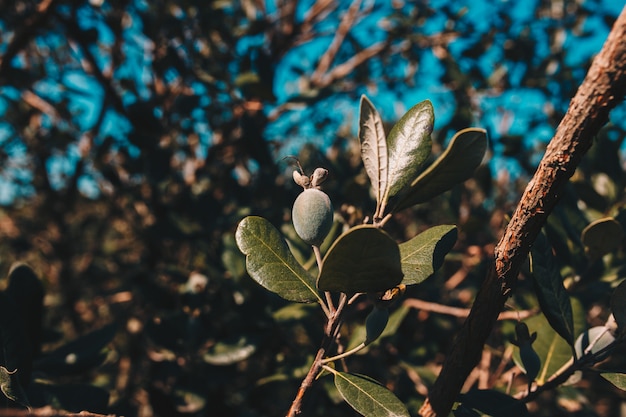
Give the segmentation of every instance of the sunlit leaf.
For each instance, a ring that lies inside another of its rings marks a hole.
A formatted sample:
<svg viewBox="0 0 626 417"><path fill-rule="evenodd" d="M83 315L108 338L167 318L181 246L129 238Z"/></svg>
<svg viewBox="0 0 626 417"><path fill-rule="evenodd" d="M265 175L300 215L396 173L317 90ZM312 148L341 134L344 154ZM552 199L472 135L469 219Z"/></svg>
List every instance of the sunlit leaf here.
<svg viewBox="0 0 626 417"><path fill-rule="evenodd" d="M247 256L246 265L249 275L257 282L265 288L288 300L298 302L312 302L320 298L315 286L315 280L295 259L279 231L267 220L261 217L250 216L243 219L239 224L235 235L238 247Z"/></svg>
<svg viewBox="0 0 626 417"><path fill-rule="evenodd" d="M527 416L528 412L525 403L501 392L493 390L483 390L473 389L461 395L461 403L466 407L478 410L492 417L509 417L513 416L520 417Z"/></svg>
<svg viewBox="0 0 626 417"><path fill-rule="evenodd" d="M359 137L361 148L361 157L366 171L371 183L374 194L376 198L377 206L380 206L387 187L388 165L387 143L382 121L379 114L372 103L364 95L361 97L360 110Z"/></svg>
<svg viewBox="0 0 626 417"><path fill-rule="evenodd" d="M203 355L203 360L212 365L224 366L236 363L246 359L252 355L256 350L256 345L250 342L246 337L243 336L233 343L223 342L219 342L212 346L208 352Z"/></svg>
<svg viewBox="0 0 626 417"><path fill-rule="evenodd" d="M565 289L560 271L548 240L544 233L540 233L537 237L531 249L531 273L533 280L537 297L542 311L550 324L558 334L572 346L574 342L574 329L571 303L568 295Z"/></svg>
<svg viewBox="0 0 626 417"><path fill-rule="evenodd" d="M319 290L349 293L383 291L399 284L403 276L400 260L400 251L396 242L385 232L375 227L368 225L361 225L353 228L339 237L331 247L323 260L321 273L318 280Z"/></svg>
<svg viewBox="0 0 626 417"><path fill-rule="evenodd" d="M605 218L594 221L582 230L581 239L585 247L585 250L589 257L593 260L613 251L619 247L624 236L624 232L620 223L613 218Z"/></svg>
<svg viewBox="0 0 626 417"><path fill-rule="evenodd" d="M432 150L431 134L434 126L434 112L431 102L427 100L412 107L394 126L387 137L388 157L388 187L382 201L385 205L388 199L398 194L402 189L410 184L416 177Z"/></svg>
<svg viewBox="0 0 626 417"><path fill-rule="evenodd" d="M541 361L541 368L537 377L536 381L538 385L542 385L564 365L572 358L572 351L571 347L550 325L544 315L537 315L524 320L531 332L537 332L537 337L532 346L539 357ZM571 298L573 316L574 330L574 334L579 334L585 329L586 323L585 311L578 300ZM515 349L513 356L514 361L519 367L523 369L523 365L519 354L519 350Z"/></svg>
<svg viewBox="0 0 626 417"><path fill-rule="evenodd" d="M403 279L402 283L406 285L411 285L420 283L429 277L442 265L444 257L452 248L456 242L458 233L455 225L438 225L430 228L419 234L410 240L399 245L401 257L402 269L405 275Z"/></svg>
<svg viewBox="0 0 626 417"><path fill-rule="evenodd" d="M626 391L626 373L614 373L610 372L612 373L601 373L601 376L610 382L615 386L620 389Z"/></svg>
<svg viewBox="0 0 626 417"><path fill-rule="evenodd" d="M469 128L460 131L452 138L446 150L439 156L435 162L411 182L410 188L394 208L395 212L429 200L438 195L450 189L455 185L464 181L471 177L484 158L487 147L487 138L485 129Z"/></svg>
<svg viewBox="0 0 626 417"><path fill-rule="evenodd" d="M623 333L626 328L626 280L623 280L613 291L610 301L610 306L613 314L618 326L619 331Z"/></svg>
<svg viewBox="0 0 626 417"><path fill-rule="evenodd" d="M607 326L596 326L587 330L580 334L575 343L575 349L577 357L580 358L585 354L588 349L591 354L598 353L616 340Z"/></svg>
<svg viewBox="0 0 626 417"><path fill-rule="evenodd" d="M401 401L390 391L372 379L364 376L341 372L334 372L334 379L336 387L346 402L355 410L366 417L392 417L409 416L409 412Z"/></svg>

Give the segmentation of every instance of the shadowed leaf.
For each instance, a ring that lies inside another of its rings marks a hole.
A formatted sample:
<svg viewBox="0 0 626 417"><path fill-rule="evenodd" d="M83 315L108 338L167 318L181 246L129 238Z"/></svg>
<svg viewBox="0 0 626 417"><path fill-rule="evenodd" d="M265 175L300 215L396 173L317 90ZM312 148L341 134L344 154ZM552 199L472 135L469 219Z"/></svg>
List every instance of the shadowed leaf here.
<svg viewBox="0 0 626 417"><path fill-rule="evenodd" d="M626 280L623 280L613 292L611 296L610 302L610 306L615 319L619 328L620 332L624 332L626 328Z"/></svg>
<svg viewBox="0 0 626 417"><path fill-rule="evenodd" d="M318 281L318 289L325 291L332 291L350 293L383 291L399 284L403 276L400 260L400 251L398 245L386 232L369 225L361 225L353 228L338 238L327 253L322 264L322 269Z"/></svg>
<svg viewBox="0 0 626 417"><path fill-rule="evenodd" d="M401 257L402 269L405 275L402 283L406 285L411 285L420 283L429 277L442 265L444 257L452 248L456 242L458 233L455 225L441 225L432 227L419 234L410 240L399 245Z"/></svg>
<svg viewBox="0 0 626 417"><path fill-rule="evenodd" d="M544 233L540 233L537 237L531 250L531 273L533 280L537 297L542 311L550 324L559 335L573 347L574 342L574 334L572 309L569 297L563 284L563 280L548 240Z"/></svg>
<svg viewBox="0 0 626 417"><path fill-rule="evenodd" d="M401 401L390 391L371 378L363 376L341 372L334 372L334 379L335 385L344 399L352 408L366 417L392 417L409 416L409 412Z"/></svg>
<svg viewBox="0 0 626 417"><path fill-rule="evenodd" d="M521 417L529 415L525 404L521 401L501 392L493 390L483 390L473 389L462 395L461 403L466 407L478 410L493 417L513 417L511 416Z"/></svg>
<svg viewBox="0 0 626 417"><path fill-rule="evenodd" d="M261 217L250 216L245 218L240 222L236 231L236 241L239 248L246 256L246 265L249 275L258 283L267 289L290 301L301 302L313 302L320 298L315 288L315 280L295 259L279 231L267 220Z"/></svg>
<svg viewBox="0 0 626 417"><path fill-rule="evenodd" d="M618 388L622 390L626 391L626 374L624 373L601 373L601 376Z"/></svg>
<svg viewBox="0 0 626 417"><path fill-rule="evenodd" d="M460 131L453 137L444 153L412 182L410 188L394 208L395 212L429 200L438 195L450 189L455 185L464 181L471 177L484 158L487 147L487 138L485 129L469 128Z"/></svg>

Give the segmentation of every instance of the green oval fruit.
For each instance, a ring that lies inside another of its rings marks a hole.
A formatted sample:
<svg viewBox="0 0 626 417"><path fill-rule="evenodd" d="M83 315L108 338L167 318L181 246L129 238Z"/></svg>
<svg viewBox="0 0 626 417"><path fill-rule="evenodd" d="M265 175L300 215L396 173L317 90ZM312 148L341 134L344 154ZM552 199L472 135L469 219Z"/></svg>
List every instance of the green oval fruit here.
<svg viewBox="0 0 626 417"><path fill-rule="evenodd" d="M295 230L302 240L311 245L319 246L323 241L331 229L333 221L333 208L330 199L327 194L317 189L312 188L305 190L298 196L293 205L292 214L292 219Z"/></svg>

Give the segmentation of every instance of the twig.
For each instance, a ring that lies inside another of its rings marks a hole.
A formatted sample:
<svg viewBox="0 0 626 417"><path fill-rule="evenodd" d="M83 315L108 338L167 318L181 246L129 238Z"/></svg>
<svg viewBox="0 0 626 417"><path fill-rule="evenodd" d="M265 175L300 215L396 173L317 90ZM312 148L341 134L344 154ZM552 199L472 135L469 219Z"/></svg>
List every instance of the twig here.
<svg viewBox="0 0 626 417"><path fill-rule="evenodd" d="M328 70L347 34L354 24L356 18L361 4L361 0L354 0L347 11L342 18L332 41L328 48L321 58L316 69L311 77L311 83L316 86L321 83L324 76Z"/></svg>
<svg viewBox="0 0 626 417"><path fill-rule="evenodd" d="M409 307L435 313L443 314L456 317L463 318L468 317L471 310L468 308L453 307L436 303L421 300L419 299L412 298L404 300L404 305ZM500 313L497 320L521 320L536 315L539 310L535 309L530 310L516 311L505 311Z"/></svg>
<svg viewBox="0 0 626 417"><path fill-rule="evenodd" d="M624 8L614 25L602 49L593 62L583 82L572 101L568 111L559 125L533 178L528 185L496 249L495 264L482 285L468 318L461 329L444 363L440 374L434 384L428 397L419 412L422 417L447 416L467 377L480 358L484 344L517 279L517 275L538 233L556 204L565 186L583 156L592 144L593 138L608 119L609 111L624 99L626 92L626 8Z"/></svg>

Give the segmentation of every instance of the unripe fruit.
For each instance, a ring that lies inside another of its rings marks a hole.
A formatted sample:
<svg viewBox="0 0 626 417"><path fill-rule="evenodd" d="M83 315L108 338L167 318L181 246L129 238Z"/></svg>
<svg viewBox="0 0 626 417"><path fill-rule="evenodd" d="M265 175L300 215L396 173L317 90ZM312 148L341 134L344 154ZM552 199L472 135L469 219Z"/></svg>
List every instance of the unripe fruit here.
<svg viewBox="0 0 626 417"><path fill-rule="evenodd" d="M312 188L305 190L298 196L293 205L292 214L292 219L295 230L302 240L311 245L319 246L323 241L331 229L333 221L333 208L330 199L327 194L318 189Z"/></svg>

